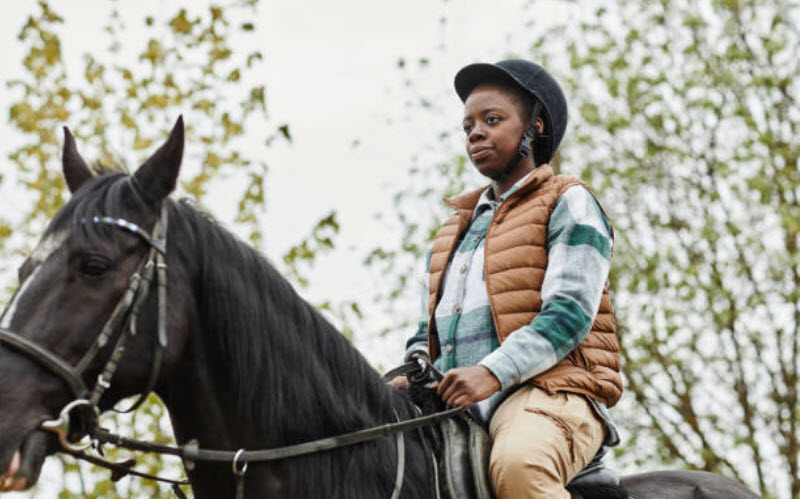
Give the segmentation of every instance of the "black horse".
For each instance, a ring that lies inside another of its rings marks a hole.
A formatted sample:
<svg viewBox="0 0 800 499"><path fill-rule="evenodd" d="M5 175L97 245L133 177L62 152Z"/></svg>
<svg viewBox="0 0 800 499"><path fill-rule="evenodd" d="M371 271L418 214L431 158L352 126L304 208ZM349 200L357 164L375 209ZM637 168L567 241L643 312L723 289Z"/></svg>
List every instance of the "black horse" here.
<svg viewBox="0 0 800 499"><path fill-rule="evenodd" d="M93 177L67 130L63 160L64 177L73 195L48 226L38 246L19 269L19 289L3 315L0 326L72 365L83 364L82 382L91 386L112 357L114 337L87 359L86 352L97 348L96 339L126 291L130 278L155 244L133 230L120 230L115 224L122 219L147 231L156 226L164 206L168 217L167 241L166 348L158 357L154 390L169 410L177 442L183 444L195 438L201 448L230 450L269 448L288 445L415 417L406 394L390 389L356 349L288 284L262 256L190 204L167 199L176 184L183 151L183 122L179 120L166 143L131 176L115 172ZM307 498L389 498L395 486L399 442L392 436L357 445L264 464L251 463L244 482L246 497ZM60 449L55 437L38 429L43 420L52 418L74 398L66 381L36 362L30 353L0 345L0 470L5 470L5 487L34 485L45 458ZM153 374L154 352L159 352L158 295L151 291L143 302L136 324L138 333L129 339L109 387L99 399L100 409L107 409L123 398L142 392ZM756 497L746 488L730 480L706 473L660 472L623 478L623 484L638 498ZM420 432L407 432L404 443L405 469L400 498L431 498L431 467ZM233 497L236 483L230 464L197 463L187 474L197 499Z"/></svg>

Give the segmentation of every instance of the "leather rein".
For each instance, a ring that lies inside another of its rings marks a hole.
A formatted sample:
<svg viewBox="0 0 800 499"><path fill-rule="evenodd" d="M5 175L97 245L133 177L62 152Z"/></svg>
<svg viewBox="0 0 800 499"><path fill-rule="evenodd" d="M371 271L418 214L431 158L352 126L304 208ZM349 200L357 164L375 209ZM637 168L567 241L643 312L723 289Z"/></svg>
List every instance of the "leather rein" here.
<svg viewBox="0 0 800 499"><path fill-rule="evenodd" d="M392 499L399 497L404 475L405 457L403 433L451 417L465 409L459 407L402 421L393 422L361 430L282 447L257 450L215 450L199 448L195 439L182 446L163 445L124 437L99 427L99 401L109 387L128 340L137 334L136 325L139 312L153 284L157 286L157 337L151 369L145 388L129 408L114 412L125 413L135 411L155 388L167 343L166 324L166 267L167 205L165 201L151 236L137 225L122 219L95 216L82 222L116 227L138 236L149 246L148 254L129 279L128 287L94 342L75 367L38 344L7 329L0 328L0 345L4 344L32 359L64 382L75 398L64 407L57 418L42 422L38 428L55 434L63 451L75 457L110 470L112 482L130 475L171 484L178 498L186 498L179 486L189 484L188 480L176 480L134 470L135 460L113 462L87 454L85 450L92 446L102 454L102 445L106 444L137 451L180 457L188 471L193 470L196 462L230 463L236 480L236 499L243 499L244 479L249 463L274 461L332 450L395 435L397 442L398 464ZM404 374L417 383L431 375L441 380L441 375L425 357L417 357L384 375L385 381ZM89 391L83 377L91 364L118 330L118 336L110 357L98 376L93 388ZM81 418L74 419L76 412ZM79 445L88 438L89 442Z"/></svg>

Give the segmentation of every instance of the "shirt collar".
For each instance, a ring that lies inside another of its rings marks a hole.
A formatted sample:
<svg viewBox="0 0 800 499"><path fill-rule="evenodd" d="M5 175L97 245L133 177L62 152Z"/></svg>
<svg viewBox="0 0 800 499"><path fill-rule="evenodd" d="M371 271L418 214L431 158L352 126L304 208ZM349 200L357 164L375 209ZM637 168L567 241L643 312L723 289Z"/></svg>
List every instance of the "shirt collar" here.
<svg viewBox="0 0 800 499"><path fill-rule="evenodd" d="M493 186L491 185L482 192L474 211L475 214L483 210L485 206L491 207L493 203L497 204L501 203L520 188L525 182L536 170L533 170L520 179L510 188L500 196L499 201L494 198Z"/></svg>

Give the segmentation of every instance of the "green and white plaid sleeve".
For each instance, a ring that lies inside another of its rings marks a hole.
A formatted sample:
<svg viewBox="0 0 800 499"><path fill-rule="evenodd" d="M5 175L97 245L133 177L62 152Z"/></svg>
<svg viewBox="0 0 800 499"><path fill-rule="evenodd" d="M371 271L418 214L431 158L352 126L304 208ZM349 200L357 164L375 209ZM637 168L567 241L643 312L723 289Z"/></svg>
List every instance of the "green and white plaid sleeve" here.
<svg viewBox="0 0 800 499"><path fill-rule="evenodd" d="M582 186L572 186L557 201L549 223L547 235L548 265L542 288L542 310L532 322L513 332L506 341L480 362L496 376L505 390L547 370L563 358L587 336L597 312L609 271L612 245L611 226L591 193Z"/></svg>
<svg viewBox="0 0 800 499"><path fill-rule="evenodd" d="M428 309L429 287L429 279L431 252L430 249L426 254L424 269L420 277L420 318L416 332L410 337L406 343L406 358L412 351L421 350L428 354L428 326L429 316Z"/></svg>

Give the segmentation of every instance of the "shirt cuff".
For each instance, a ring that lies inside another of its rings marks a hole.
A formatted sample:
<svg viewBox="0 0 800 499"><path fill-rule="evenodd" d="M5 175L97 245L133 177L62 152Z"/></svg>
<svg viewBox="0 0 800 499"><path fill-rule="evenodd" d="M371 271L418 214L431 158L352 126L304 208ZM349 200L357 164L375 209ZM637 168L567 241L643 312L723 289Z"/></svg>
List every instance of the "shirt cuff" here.
<svg viewBox="0 0 800 499"><path fill-rule="evenodd" d="M427 355L428 355L428 346L427 342L417 342L412 344L406 348L405 357L403 358L408 359L411 354L416 351L421 351Z"/></svg>
<svg viewBox="0 0 800 499"><path fill-rule="evenodd" d="M511 333L502 345L481 360L480 364L485 366L496 376L504 390L517 384L522 383L554 366L561 359L556 354L549 340L544 337L530 325L526 325Z"/></svg>
<svg viewBox="0 0 800 499"><path fill-rule="evenodd" d="M501 385L501 389L505 390L519 383L520 375L516 365L511 357L497 349L482 359L479 364L485 367L497 378Z"/></svg>

